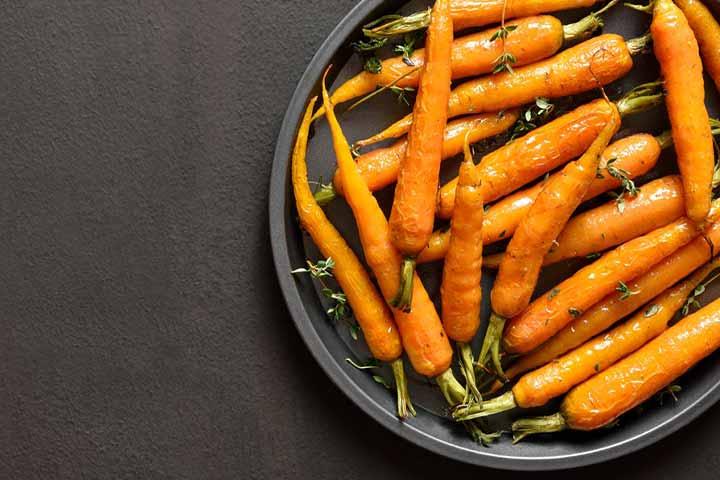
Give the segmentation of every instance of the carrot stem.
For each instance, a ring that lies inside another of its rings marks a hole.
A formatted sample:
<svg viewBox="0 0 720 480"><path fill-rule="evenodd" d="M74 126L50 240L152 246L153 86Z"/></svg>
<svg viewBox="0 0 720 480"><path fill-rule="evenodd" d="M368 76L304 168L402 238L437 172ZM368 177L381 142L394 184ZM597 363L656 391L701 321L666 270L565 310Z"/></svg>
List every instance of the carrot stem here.
<svg viewBox="0 0 720 480"><path fill-rule="evenodd" d="M328 184L321 184L314 194L315 201L321 206L323 207L327 205L334 200L337 196L334 187L332 183Z"/></svg>
<svg viewBox="0 0 720 480"><path fill-rule="evenodd" d="M416 263L416 259L409 257L404 257L401 269L400 286L397 294L390 302L392 306L405 312L409 312L412 304L413 282Z"/></svg>
<svg viewBox="0 0 720 480"><path fill-rule="evenodd" d="M636 86L632 89L615 103L619 113L623 117L632 114L640 113L651 109L663 103L664 95L662 88L664 83L660 80L647 83Z"/></svg>
<svg viewBox="0 0 720 480"><path fill-rule="evenodd" d="M457 407L453 412L453 418L458 421L466 421L493 415L514 409L517 405L512 390L506 393L478 404L470 405L462 405Z"/></svg>
<svg viewBox="0 0 720 480"><path fill-rule="evenodd" d="M429 26L431 18L431 8L407 16L389 15L376 20L367 25L363 29L363 34L369 38L386 38L404 34L423 29ZM383 23L383 19L388 21Z"/></svg>
<svg viewBox="0 0 720 480"><path fill-rule="evenodd" d="M624 3L624 7L625 6L634 10L649 14L652 14L654 6L655 1L651 0L648 4L649 5L643 5L627 3Z"/></svg>
<svg viewBox="0 0 720 480"><path fill-rule="evenodd" d="M631 56L642 54L648 52L649 48L652 43L652 37L649 32L642 36L628 40L627 40L626 44L629 52Z"/></svg>
<svg viewBox="0 0 720 480"><path fill-rule="evenodd" d="M400 418L406 418L409 416L415 416L416 412L410 398L410 396L402 358L399 358L394 361L391 364L396 386L397 400L397 413Z"/></svg>
<svg viewBox="0 0 720 480"><path fill-rule="evenodd" d="M564 38L564 43L571 43L587 39L597 30L604 26L604 21L601 16L604 13L618 3L620 0L613 0L596 12L593 12L574 23L568 24L563 26Z"/></svg>
<svg viewBox="0 0 720 480"><path fill-rule="evenodd" d="M558 432L568 428L565 418L559 413L551 415L531 418L520 419L512 423L513 439L513 443L517 443L527 436L533 434Z"/></svg>
<svg viewBox="0 0 720 480"><path fill-rule="evenodd" d="M471 402L482 402L482 396L478 388L474 368L474 360L471 346L467 343L458 343L459 359L460 370L465 380L465 393L463 401L464 405Z"/></svg>
<svg viewBox="0 0 720 480"><path fill-rule="evenodd" d="M480 370L486 373L491 371L488 367L488 363L491 363L495 373L503 379L505 378L504 372L501 364L500 351L500 343L502 336L506 319L493 312L490 317L488 325L479 356L475 365L475 369Z"/></svg>

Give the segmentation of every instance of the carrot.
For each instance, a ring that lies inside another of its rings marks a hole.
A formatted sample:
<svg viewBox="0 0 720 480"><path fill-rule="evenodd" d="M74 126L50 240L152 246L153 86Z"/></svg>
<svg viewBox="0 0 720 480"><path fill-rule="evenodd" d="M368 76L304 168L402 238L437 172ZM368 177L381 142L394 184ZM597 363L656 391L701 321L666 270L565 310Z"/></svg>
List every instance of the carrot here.
<svg viewBox="0 0 720 480"><path fill-rule="evenodd" d="M673 175L654 180L642 186L635 196L621 199L622 203L613 200L594 209L582 213L571 219L557 238L550 250L543 260L543 265L550 265L566 259L581 257L601 252L668 224L684 215L685 208L683 198L682 182L679 177ZM503 254L488 256L484 261L485 265L490 268L501 265Z"/></svg>
<svg viewBox="0 0 720 480"><path fill-rule="evenodd" d="M704 67L713 80L717 88L720 89L720 25L708 8L697 0L675 0L675 4L682 10L697 40Z"/></svg>
<svg viewBox="0 0 720 480"><path fill-rule="evenodd" d="M528 354L521 357L504 373L510 380L525 372L540 367L603 331L650 300L655 295L686 276L719 253L712 246L720 244L720 223L714 223L705 229L703 236L697 238L665 259L643 275L627 283L628 289L636 294L624 299L616 292L611 293L569 324L549 340ZM499 388L501 384L494 384L493 390Z"/></svg>
<svg viewBox="0 0 720 480"><path fill-rule="evenodd" d="M485 156L480 164L483 171L485 201L490 202L509 193L552 170L583 154L590 146L599 133L612 117L628 115L644 111L657 105L663 100L659 81L637 86L625 95L613 106L601 99L585 104L492 152ZM443 186L438 193L437 215L442 218L448 218L452 213L456 180L452 180Z"/></svg>
<svg viewBox="0 0 720 480"><path fill-rule="evenodd" d="M678 163L684 186L686 209L688 217L697 222L703 222L709 211L712 194L712 180L714 165L714 154L708 114L704 101L704 90L703 69L697 42L687 21L681 10L670 0L655 0L653 18L651 25L654 52L660 64L667 92L666 103L673 134Z"/></svg>
<svg viewBox="0 0 720 480"><path fill-rule="evenodd" d="M509 392L480 404L456 409L453 413L455 420L467 420L495 414L518 407L529 408L543 406L552 399L562 395L575 386L611 366L619 360L635 351L666 330L674 316L685 304L688 297L709 274L720 266L720 261L715 260L700 269L688 278L657 296L647 305L627 321L607 333L597 337L548 364L521 377Z"/></svg>
<svg viewBox="0 0 720 480"><path fill-rule="evenodd" d="M572 389L562 402L559 413L551 416L519 420L513 423L515 442L528 435L545 432L554 432L567 429L590 431L609 424L623 414L649 398L676 379L720 346L720 298L695 313L683 319L646 345L601 373Z"/></svg>
<svg viewBox="0 0 720 480"><path fill-rule="evenodd" d="M408 136L408 143L405 156L401 164L389 221L391 241L404 258L399 290L392 305L407 310L412 306L412 283L415 267L415 257L425 246L432 232L434 223L435 197L438 186L442 152L443 136L447 120L447 105L451 82L450 59L452 37L452 23L449 13L449 0L437 0L433 6L432 15L433 19L428 29L427 42L427 60L423 70L414 110L416 119Z"/></svg>
<svg viewBox="0 0 720 480"><path fill-rule="evenodd" d="M473 355L469 343L476 334L480 324L482 290L481 285L483 244L482 240L483 202L480 173L473 163L472 155L467 138L464 147L465 158L460 168L456 207L451 224L452 238L443 271L441 289L442 322L445 330L450 338L457 342L461 355L461 365L469 392L472 392L476 399L481 399L475 380Z"/></svg>
<svg viewBox="0 0 720 480"><path fill-rule="evenodd" d="M547 293L539 297L520 315L509 321L503 336L504 350L509 353L527 353L541 344L560 330L572 320L618 287L623 282L627 282L645 273L664 258L692 240L700 233L694 222L685 217L672 223L625 243L574 274Z"/></svg>
<svg viewBox="0 0 720 480"><path fill-rule="evenodd" d="M448 106L448 118L471 113L495 112L529 103L539 97L556 98L582 93L607 84L624 76L633 66L632 55L642 51L645 47L649 37L625 41L621 36L613 34L604 34L567 49L545 60L529 65L517 68L512 71L479 78L462 84L455 88L450 95ZM414 120L411 113L382 132L367 139L355 142L357 148L367 146L390 138L396 138L408 132Z"/></svg>
<svg viewBox="0 0 720 480"><path fill-rule="evenodd" d="M519 112L515 109L498 114L490 113L464 117L447 123L445 130L441 158L444 160L455 156L462 152L464 139L467 134L470 143L475 143L502 133L512 127L519 117ZM402 159L406 155L407 139L405 138L388 147L376 149L361 155L355 159L362 175L371 191L377 191L396 182ZM334 199L336 195L342 195L342 184L339 180L339 173L336 171L332 185L324 185L316 194L316 198L322 205Z"/></svg>
<svg viewBox="0 0 720 480"><path fill-rule="evenodd" d="M292 156L292 180L297 210L301 225L309 234L323 255L334 260L335 264L334 276L345 294L359 324L373 357L381 361L390 362L395 375L397 390L397 414L402 418L415 413L408 391L403 368L401 339L390 310L372 282L362 264L343 238L327 218L322 209L314 199L307 180L306 150L312 111L317 98L310 101L300 126Z"/></svg>
<svg viewBox="0 0 720 480"><path fill-rule="evenodd" d="M519 314L529 305L532 294L535 289L544 257L585 195L598 170L601 154L619 128L619 120L611 116L611 121L606 125L584 155L578 160L569 164L560 172L546 183L536 198L527 215L520 223L509 244L500 266L491 294L491 303L496 314L508 318Z"/></svg>

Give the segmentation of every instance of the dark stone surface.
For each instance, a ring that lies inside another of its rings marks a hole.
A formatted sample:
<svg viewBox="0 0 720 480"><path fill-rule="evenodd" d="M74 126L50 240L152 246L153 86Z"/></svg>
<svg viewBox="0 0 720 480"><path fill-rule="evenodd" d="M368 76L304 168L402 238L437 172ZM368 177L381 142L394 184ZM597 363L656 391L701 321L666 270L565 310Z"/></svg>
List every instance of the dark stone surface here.
<svg viewBox="0 0 720 480"><path fill-rule="evenodd" d="M431 455L385 432L350 403L319 370L294 329L281 300L271 263L266 214L266 193L274 141L296 81L323 38L355 2L351 0L66 2L3 2L0 30L0 371L0 479L61 478L233 478L250 480L271 478L366 479L462 477L492 475L494 479L521 478L520 474L484 471ZM701 419L661 443L632 456L600 466L555 475L561 479L582 475L642 479L717 478L720 462L717 436L720 408L713 408Z"/></svg>

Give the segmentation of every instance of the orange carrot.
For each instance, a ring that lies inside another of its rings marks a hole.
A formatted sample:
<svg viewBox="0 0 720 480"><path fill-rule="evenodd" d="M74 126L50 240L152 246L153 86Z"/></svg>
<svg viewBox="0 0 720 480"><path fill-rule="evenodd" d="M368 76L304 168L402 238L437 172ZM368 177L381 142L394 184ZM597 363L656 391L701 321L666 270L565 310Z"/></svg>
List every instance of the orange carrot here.
<svg viewBox="0 0 720 480"><path fill-rule="evenodd" d="M697 40L704 67L714 81L717 88L720 89L720 25L708 8L701 2L697 0L675 0L675 3L678 5L685 15L689 24L692 29Z"/></svg>
<svg viewBox="0 0 720 480"><path fill-rule="evenodd" d="M667 256L689 242L699 234L699 230L690 219L684 217L669 225L627 242L580 270L547 293L539 297L520 315L509 321L503 336L504 350L509 353L527 353L551 337L566 325L619 286L645 273Z"/></svg>
<svg viewBox="0 0 720 480"><path fill-rule="evenodd" d="M605 34L588 40L561 52L550 58L533 64L517 68L512 71L479 78L462 84L453 90L450 96L448 106L448 118L473 113L495 112L529 103L539 97L556 98L582 93L607 84L624 76L633 66L632 55L644 49L648 38L634 39L627 42L619 35ZM396 138L408 132L414 120L411 113L382 132L365 140L355 142L356 147L364 147L391 138Z"/></svg>
<svg viewBox="0 0 720 480"><path fill-rule="evenodd" d="M709 211L712 194L712 181L714 165L714 154L708 114L704 101L705 94L704 90L703 69L697 42L689 25L681 10L670 0L656 0L654 4L653 19L651 26L654 52L660 64L667 92L666 103L672 129L679 169L683 179L687 216L697 222L703 222Z"/></svg>
<svg viewBox="0 0 720 480"><path fill-rule="evenodd" d="M292 156L292 180L296 206L301 225L307 231L322 254L335 262L334 276L345 294L362 331L373 357L392 364L397 386L397 399L398 415L403 418L416 413L409 398L402 360L402 343L390 310L370 279L362 264L343 238L327 218L322 209L314 199L307 180L306 150L312 112L317 97L310 101L300 126Z"/></svg>
<svg viewBox="0 0 720 480"><path fill-rule="evenodd" d="M435 204L434 200L438 185L444 132L447 120L447 102L450 92L451 77L450 62L451 46L453 37L452 22L449 12L449 0L436 0L432 12L432 21L428 29L427 40L427 59L421 76L417 99L414 107L415 121L408 136L408 146L400 168L389 223L392 243L404 257L400 287L393 301L394 306L407 310L412 304L412 282L415 266L415 257L425 247L433 229Z"/></svg>
<svg viewBox="0 0 720 480"><path fill-rule="evenodd" d="M549 252L552 245L583 198L597 173L601 155L619 128L619 119L613 118L603 129L587 151L580 159L567 165L561 172L545 183L526 216L520 223L508 246L500 266L491 294L491 303L495 313L506 318L513 317L519 314L529 305L532 294L535 289L545 255Z"/></svg>
<svg viewBox="0 0 720 480"><path fill-rule="evenodd" d="M528 435L543 432L555 432L569 428L575 430L593 430L609 424L626 412L648 399L680 376L720 346L720 298L695 313L683 319L643 347L606 370L572 389L562 402L559 413L545 417L518 420L512 424L516 442Z"/></svg>

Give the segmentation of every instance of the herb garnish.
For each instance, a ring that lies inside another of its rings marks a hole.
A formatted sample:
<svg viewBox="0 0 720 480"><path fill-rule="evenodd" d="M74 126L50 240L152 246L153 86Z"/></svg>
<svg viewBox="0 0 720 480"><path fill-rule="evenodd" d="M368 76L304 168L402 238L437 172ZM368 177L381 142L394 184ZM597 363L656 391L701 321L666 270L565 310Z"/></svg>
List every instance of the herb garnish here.
<svg viewBox="0 0 720 480"><path fill-rule="evenodd" d="M550 103L547 98L538 97L533 105L530 106L523 112L513 128L510 138L512 140L536 128L546 121L555 108L554 104Z"/></svg>
<svg viewBox="0 0 720 480"><path fill-rule="evenodd" d="M621 293L620 300L623 301L630 297L639 293L639 291L632 291L623 281L619 281L615 291L617 291Z"/></svg>
<svg viewBox="0 0 720 480"><path fill-rule="evenodd" d="M617 208L620 213L624 213L624 198L626 194L633 197L640 193L640 189L636 187L635 183L630 177L630 173L623 169L615 166L614 163L619 159L613 158L606 162L606 168L609 174L614 178L620 180L622 190L620 194L611 192L611 195L616 198Z"/></svg>
<svg viewBox="0 0 720 480"><path fill-rule="evenodd" d="M491 41L498 40L502 40L503 53L495 59L493 63L494 67L492 71L493 74L497 74L506 71L511 74L514 73L512 66L517 62L516 57L507 51L505 41L509 33L515 30L515 26L507 27L505 23L507 0L504 0L503 4L501 21L501 25L491 38Z"/></svg>

